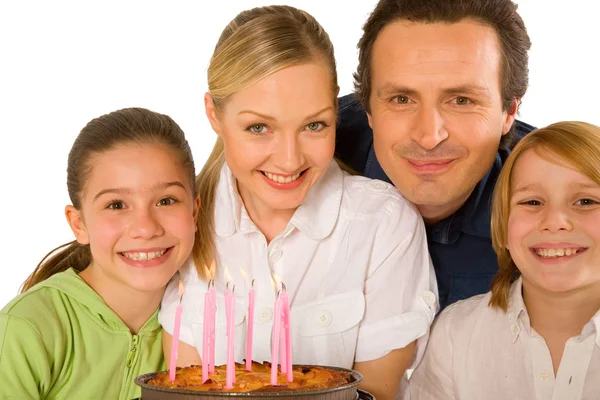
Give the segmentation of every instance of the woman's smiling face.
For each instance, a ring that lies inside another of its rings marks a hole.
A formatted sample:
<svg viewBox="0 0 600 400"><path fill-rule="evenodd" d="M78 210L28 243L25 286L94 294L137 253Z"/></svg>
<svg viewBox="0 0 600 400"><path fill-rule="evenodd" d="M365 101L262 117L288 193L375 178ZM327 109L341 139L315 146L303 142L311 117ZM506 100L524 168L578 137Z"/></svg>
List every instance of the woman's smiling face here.
<svg viewBox="0 0 600 400"><path fill-rule="evenodd" d="M323 63L315 62L287 67L264 78L245 89L230 96L223 107L210 119L214 129L224 141L226 161L237 181L238 189L245 203L276 211L283 210L293 210L300 206L314 184L328 167L333 158L335 143L336 110L335 95L332 91L331 73Z"/></svg>

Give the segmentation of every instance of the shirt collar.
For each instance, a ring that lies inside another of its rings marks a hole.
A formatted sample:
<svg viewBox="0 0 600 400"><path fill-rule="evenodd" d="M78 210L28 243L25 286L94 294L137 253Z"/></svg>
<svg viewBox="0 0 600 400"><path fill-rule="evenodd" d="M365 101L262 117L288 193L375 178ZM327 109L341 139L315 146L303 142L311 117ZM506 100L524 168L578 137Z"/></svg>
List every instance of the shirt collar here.
<svg viewBox="0 0 600 400"><path fill-rule="evenodd" d="M337 221L339 215L343 190L344 174L335 161L332 161L330 165L310 190L303 202L293 215L288 225L292 225L314 240L321 240L328 236L332 231ZM236 181L226 163L222 167L215 198L215 231L218 236L225 237L230 236L237 232L243 233L258 232L258 229L251 220L238 193Z"/></svg>
<svg viewBox="0 0 600 400"><path fill-rule="evenodd" d="M502 151L498 151L493 166L476 186L463 206L453 214L441 221L433 225L427 227L428 237L435 242L443 244L452 244L458 239L461 233L463 233L486 238L491 239L490 223L491 217L491 201L494 187L503 163Z"/></svg>
<svg viewBox="0 0 600 400"><path fill-rule="evenodd" d="M522 329L525 329L528 334L531 334L531 324L523 298L522 293L522 277L519 277L512 285L510 289L508 312L508 316L510 323L510 328L513 335L513 343L516 341ZM600 309L584 327L580 335L579 339L584 340L592 334L595 334L595 341L597 346L600 346Z"/></svg>
<svg viewBox="0 0 600 400"><path fill-rule="evenodd" d="M529 318L522 295L522 277L519 276L517 280L511 285L509 293L508 316L510 324L509 323L512 334L513 343L516 342L522 328L529 330L530 326Z"/></svg>

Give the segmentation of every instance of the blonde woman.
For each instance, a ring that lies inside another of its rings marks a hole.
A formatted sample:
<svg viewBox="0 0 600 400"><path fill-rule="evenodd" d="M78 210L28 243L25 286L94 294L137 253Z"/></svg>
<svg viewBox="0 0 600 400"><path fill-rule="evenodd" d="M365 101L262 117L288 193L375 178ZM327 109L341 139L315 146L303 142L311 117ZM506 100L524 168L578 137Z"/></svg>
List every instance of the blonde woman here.
<svg viewBox="0 0 600 400"><path fill-rule="evenodd" d="M284 283L291 299L293 363L353 367L365 375L363 387L382 399L393 398L406 369L416 361L415 343L426 336L436 310L436 282L428 254L423 223L417 212L393 187L382 182L349 175L333 160L338 90L333 48L327 34L311 15L292 7L274 6L242 11L225 29L215 49L208 71L209 92L205 97L206 113L218 138L213 153L197 179L197 188L202 200L192 264L179 271L186 290L182 302L184 310L178 365L200 364L202 355L203 301L210 273L215 273L218 296L216 365L225 363L226 348L223 297L227 284L234 285L236 298L235 359L240 363L245 357L247 296L252 284L256 293L253 360L270 362L274 304L277 291ZM164 348L169 358L175 306L180 303L176 278L167 290L159 318L165 330ZM207 269L216 260L214 272Z"/></svg>
<svg viewBox="0 0 600 400"><path fill-rule="evenodd" d="M535 131L521 140L507 160L495 188L492 216L492 237L500 268L490 292L449 306L436 321L423 362L411 377L411 393L414 399L478 399L597 400L600 394L600 240L600 127L580 122L562 122Z"/></svg>

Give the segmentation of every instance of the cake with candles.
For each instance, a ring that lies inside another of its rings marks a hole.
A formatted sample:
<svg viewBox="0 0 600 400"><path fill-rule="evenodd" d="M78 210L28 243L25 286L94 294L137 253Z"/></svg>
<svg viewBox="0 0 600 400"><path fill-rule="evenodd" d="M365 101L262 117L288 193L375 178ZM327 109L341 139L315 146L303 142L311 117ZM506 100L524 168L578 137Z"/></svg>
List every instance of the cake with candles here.
<svg viewBox="0 0 600 400"><path fill-rule="evenodd" d="M277 374L277 385L271 385L271 364L267 362L263 364L253 361L251 371L246 370L246 364L236 364L234 382L231 389L226 389L226 366L217 366L214 373L202 384L202 366L193 366L181 368L177 368L175 379L171 382L168 372L159 372L151 380L147 381L147 385L166 388L191 390L196 391L256 392L296 391L329 389L345 385L355 381L347 371L318 366L293 366L292 371L293 380L289 383L286 374Z"/></svg>

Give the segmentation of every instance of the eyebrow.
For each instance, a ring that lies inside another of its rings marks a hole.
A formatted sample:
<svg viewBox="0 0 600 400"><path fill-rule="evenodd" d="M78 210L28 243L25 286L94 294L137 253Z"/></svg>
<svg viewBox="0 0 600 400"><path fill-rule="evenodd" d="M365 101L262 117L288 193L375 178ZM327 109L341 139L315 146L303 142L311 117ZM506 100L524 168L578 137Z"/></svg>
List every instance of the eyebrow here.
<svg viewBox="0 0 600 400"><path fill-rule="evenodd" d="M465 94L472 95L489 96L490 92L487 87L473 84L464 84L466 85L461 85L444 89L443 92L446 95L450 95ZM410 96L414 96L418 94L417 90L405 86L401 86L390 83L386 83L377 90L377 97L387 97L396 94L402 94Z"/></svg>
<svg viewBox="0 0 600 400"><path fill-rule="evenodd" d="M417 94L417 90L404 86L399 86L392 83L387 83L377 89L377 97L386 97L390 96L394 94L400 94L413 95Z"/></svg>
<svg viewBox="0 0 600 400"><path fill-rule="evenodd" d="M108 194L114 194L125 195L123 194L131 195L133 192L133 190L129 188L110 188L102 190L95 195L93 201L95 201L103 195ZM173 186L180 187L185 190L185 185L178 181L174 181L170 182L161 182L154 185L150 188L151 191L155 191L168 188Z"/></svg>
<svg viewBox="0 0 600 400"><path fill-rule="evenodd" d="M529 184L522 186L515 190L511 192L511 197L518 193L523 192L532 191L537 189L541 189L541 185L538 183L531 183L533 184Z"/></svg>
<svg viewBox="0 0 600 400"><path fill-rule="evenodd" d="M252 114L257 116L263 119L271 121L275 121L276 119L274 117L254 111L250 110L243 110L238 113L238 115L245 114ZM313 119L329 110L333 111L333 107L332 106L328 106L304 118L307 120Z"/></svg>
<svg viewBox="0 0 600 400"><path fill-rule="evenodd" d="M538 183L531 183L533 184L528 184L521 187L517 189L512 192L511 196L521 192L533 191L534 190L541 189L541 185ZM596 184L584 183L573 183L569 186L574 189L600 189L600 186Z"/></svg>

